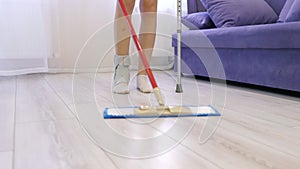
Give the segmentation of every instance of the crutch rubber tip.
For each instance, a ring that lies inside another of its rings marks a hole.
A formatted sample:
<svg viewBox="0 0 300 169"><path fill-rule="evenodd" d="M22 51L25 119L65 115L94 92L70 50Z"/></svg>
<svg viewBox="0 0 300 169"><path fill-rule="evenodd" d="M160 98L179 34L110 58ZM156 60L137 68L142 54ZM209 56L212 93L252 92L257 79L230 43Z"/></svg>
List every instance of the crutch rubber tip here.
<svg viewBox="0 0 300 169"><path fill-rule="evenodd" d="M176 93L183 93L182 85L181 84L177 84L176 87Z"/></svg>

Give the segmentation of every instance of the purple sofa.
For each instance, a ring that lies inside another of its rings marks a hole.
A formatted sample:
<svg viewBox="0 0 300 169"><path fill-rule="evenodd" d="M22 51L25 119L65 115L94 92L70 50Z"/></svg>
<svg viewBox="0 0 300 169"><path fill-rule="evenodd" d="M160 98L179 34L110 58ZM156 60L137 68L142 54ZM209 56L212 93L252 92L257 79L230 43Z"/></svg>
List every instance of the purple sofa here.
<svg viewBox="0 0 300 169"><path fill-rule="evenodd" d="M183 75L193 75L212 78L221 79L249 84L287 90L300 92L300 21L286 22L280 23L278 22L266 24L238 26L234 27L187 30L182 32L182 71ZM188 0L188 9L189 13L203 12L205 9L200 0ZM276 13L278 16L283 8L286 0L265 0ZM174 48L175 55L177 55L177 45L176 34L174 34L172 44ZM221 65L215 63L214 53L218 55ZM177 57L175 57L175 72L177 69Z"/></svg>

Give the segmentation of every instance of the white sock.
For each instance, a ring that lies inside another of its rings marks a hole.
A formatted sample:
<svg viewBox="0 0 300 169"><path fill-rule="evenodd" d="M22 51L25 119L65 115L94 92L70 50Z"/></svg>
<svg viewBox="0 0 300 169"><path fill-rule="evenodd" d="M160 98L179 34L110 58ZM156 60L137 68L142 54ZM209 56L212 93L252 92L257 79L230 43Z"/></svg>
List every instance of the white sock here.
<svg viewBox="0 0 300 169"><path fill-rule="evenodd" d="M149 85L149 81L147 75L137 75L137 87L141 92L146 93L150 93L152 92L152 88L150 84Z"/></svg>

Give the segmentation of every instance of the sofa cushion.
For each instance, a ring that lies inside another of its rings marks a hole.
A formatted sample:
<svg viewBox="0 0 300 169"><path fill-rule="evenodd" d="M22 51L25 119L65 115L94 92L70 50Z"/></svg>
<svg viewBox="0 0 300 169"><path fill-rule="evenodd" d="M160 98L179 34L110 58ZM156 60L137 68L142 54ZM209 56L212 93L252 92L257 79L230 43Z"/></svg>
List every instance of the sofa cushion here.
<svg viewBox="0 0 300 169"><path fill-rule="evenodd" d="M287 0L265 0L275 12L279 17L281 11Z"/></svg>
<svg viewBox="0 0 300 169"><path fill-rule="evenodd" d="M279 22L285 22L287 15L294 1L295 0L287 0L279 16L278 21Z"/></svg>
<svg viewBox="0 0 300 169"><path fill-rule="evenodd" d="M285 21L288 22L300 21L300 0L294 0L294 2L290 10L289 9L289 13L288 13Z"/></svg>
<svg viewBox="0 0 300 169"><path fill-rule="evenodd" d="M206 9L203 5L201 1L202 0L187 0L188 14L199 12L205 12L206 10Z"/></svg>
<svg viewBox="0 0 300 169"><path fill-rule="evenodd" d="M278 18L277 14L274 11L264 0L202 0L211 18L217 27L224 27L241 26L246 25L263 24L276 22Z"/></svg>
<svg viewBox="0 0 300 169"><path fill-rule="evenodd" d="M203 29L214 28L215 26L208 14L207 12L197 12L199 13L194 13L187 15L182 18L182 23L189 28L193 30L198 29Z"/></svg>
<svg viewBox="0 0 300 169"><path fill-rule="evenodd" d="M254 48L265 49L300 49L300 22L287 22L289 23L279 24L277 23L271 24L253 25L237 27L209 29L199 30L191 30L182 32L182 47L211 48L211 47L218 48L254 49ZM176 35L174 33L172 44L173 46L177 46Z"/></svg>
<svg viewBox="0 0 300 169"><path fill-rule="evenodd" d="M274 11L279 17L279 15L280 13L287 0L265 0ZM205 5L207 0L200 0L205 8L207 9L206 5ZM191 1L196 1L194 0L188 0L188 2Z"/></svg>

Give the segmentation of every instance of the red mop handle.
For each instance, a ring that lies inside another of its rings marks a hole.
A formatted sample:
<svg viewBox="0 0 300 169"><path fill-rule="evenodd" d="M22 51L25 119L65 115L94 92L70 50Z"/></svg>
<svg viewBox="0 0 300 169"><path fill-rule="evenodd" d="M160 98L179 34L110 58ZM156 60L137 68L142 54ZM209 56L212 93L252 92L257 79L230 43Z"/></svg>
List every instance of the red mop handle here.
<svg viewBox="0 0 300 169"><path fill-rule="evenodd" d="M125 3L124 5L123 0L118 0L124 17L126 18L129 28L136 47L138 51L140 56L146 72L153 88L154 89L158 87L155 79L146 57L144 53L140 43L133 26L127 11L126 8Z"/></svg>

